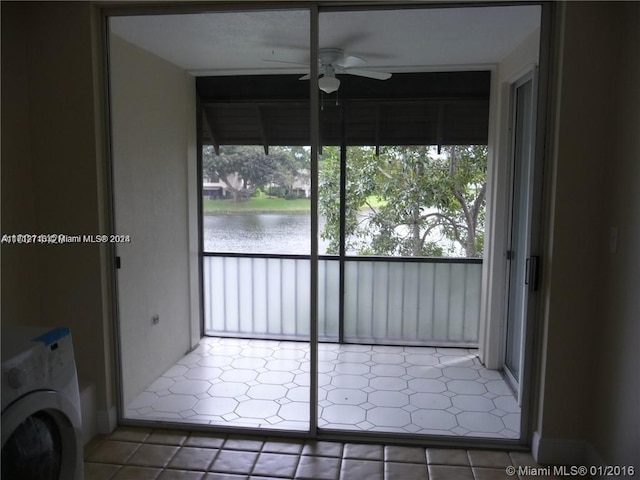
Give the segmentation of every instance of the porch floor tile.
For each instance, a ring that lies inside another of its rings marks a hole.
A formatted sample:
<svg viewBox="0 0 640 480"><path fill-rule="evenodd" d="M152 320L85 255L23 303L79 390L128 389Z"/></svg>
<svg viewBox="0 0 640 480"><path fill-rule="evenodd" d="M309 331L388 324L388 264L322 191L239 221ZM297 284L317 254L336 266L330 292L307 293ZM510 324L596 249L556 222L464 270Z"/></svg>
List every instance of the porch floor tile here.
<svg viewBox="0 0 640 480"><path fill-rule="evenodd" d="M324 344L319 347L319 426L323 428L421 434L505 438L519 438L520 408L499 372L484 369L474 349L419 347ZM126 418L178 421L187 423L295 430L308 430L309 343L296 342L204 337L198 348L181 359L128 405L125 414Z"/></svg>

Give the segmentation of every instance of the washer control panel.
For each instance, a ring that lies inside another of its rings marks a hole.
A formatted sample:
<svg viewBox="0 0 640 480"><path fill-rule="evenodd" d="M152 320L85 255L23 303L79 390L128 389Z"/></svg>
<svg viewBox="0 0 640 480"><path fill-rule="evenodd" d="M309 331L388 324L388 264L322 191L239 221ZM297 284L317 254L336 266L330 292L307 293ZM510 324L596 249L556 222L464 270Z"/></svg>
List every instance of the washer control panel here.
<svg viewBox="0 0 640 480"><path fill-rule="evenodd" d="M66 385L72 377L76 375L71 335L67 328L47 330L23 339L15 338L9 343L5 337L6 333L3 328L2 388L2 409L23 395L35 390L56 390L60 387Z"/></svg>

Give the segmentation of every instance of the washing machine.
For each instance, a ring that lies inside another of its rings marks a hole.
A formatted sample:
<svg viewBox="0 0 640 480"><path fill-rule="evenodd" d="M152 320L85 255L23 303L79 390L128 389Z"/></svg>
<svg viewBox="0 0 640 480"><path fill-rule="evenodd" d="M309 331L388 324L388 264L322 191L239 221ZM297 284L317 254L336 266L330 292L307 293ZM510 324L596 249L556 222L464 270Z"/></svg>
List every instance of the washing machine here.
<svg viewBox="0 0 640 480"><path fill-rule="evenodd" d="M1 400L2 407L1 424L2 451L1 456L1 478L10 480L83 480L83 468L81 415L77 374L71 334L69 328L39 328L2 326L1 355L2 359Z"/></svg>

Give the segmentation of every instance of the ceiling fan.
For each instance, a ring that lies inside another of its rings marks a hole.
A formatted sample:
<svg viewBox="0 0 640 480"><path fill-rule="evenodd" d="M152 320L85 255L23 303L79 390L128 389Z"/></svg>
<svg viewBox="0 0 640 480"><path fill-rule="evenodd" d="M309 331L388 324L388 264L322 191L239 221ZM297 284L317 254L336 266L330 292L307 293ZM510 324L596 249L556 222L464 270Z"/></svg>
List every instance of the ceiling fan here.
<svg viewBox="0 0 640 480"><path fill-rule="evenodd" d="M346 55L342 48L319 48L319 70L320 77L318 80L319 89L328 94L337 91L340 85L340 80L336 78L336 74L347 74L381 80L388 80L392 75L391 73L368 70L356 68L366 63L366 60L356 56ZM310 79L310 74L300 77L300 80L306 80ZM293 62L280 62L283 63L295 63Z"/></svg>

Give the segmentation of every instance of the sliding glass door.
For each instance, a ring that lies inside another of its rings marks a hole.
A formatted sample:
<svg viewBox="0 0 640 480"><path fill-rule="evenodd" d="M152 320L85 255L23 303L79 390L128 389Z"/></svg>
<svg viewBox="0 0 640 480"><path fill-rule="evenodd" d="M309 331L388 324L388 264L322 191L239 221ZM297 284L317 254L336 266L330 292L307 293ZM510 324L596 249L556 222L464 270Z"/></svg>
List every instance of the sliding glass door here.
<svg viewBox="0 0 640 480"><path fill-rule="evenodd" d="M530 73L521 79L512 86L512 124L513 138L512 143L513 179L511 243L509 253L509 292L508 301L505 358L504 362L510 381L520 397L524 353L525 329L528 307L529 292L537 288L535 284L538 280L538 258L531 253L532 214L534 193L533 189L534 181L535 103L534 74Z"/></svg>
<svg viewBox="0 0 640 480"><path fill-rule="evenodd" d="M196 423L227 427L309 431L310 406L311 188L309 82L298 79L310 71L310 15L308 10L266 10L240 10L190 14L118 16L110 19L110 44L116 219L117 230L130 233L137 241L121 248L122 268L118 271L124 418ZM201 302L197 302L199 280L190 283L189 276L201 274ZM195 329L190 318L202 315L202 339L198 317Z"/></svg>
<svg viewBox="0 0 640 480"><path fill-rule="evenodd" d="M209 355L224 350L228 361L220 382L212 386L212 406L220 402L232 386L237 407L213 421L217 425L308 431L310 414L311 250L311 192L310 107L308 82L298 80L309 70L310 55L309 12L302 10L234 12L216 14L216 25L225 32L209 47L230 63L218 66L219 71L200 76L195 80L200 109L202 156L202 239L204 342L210 344ZM243 68L234 70L234 60ZM229 50L234 52L235 59L230 59ZM241 45L228 48L241 40Z"/></svg>
<svg viewBox="0 0 640 480"><path fill-rule="evenodd" d="M491 163L489 128L498 64L513 64L522 44L539 30L539 6L436 8L341 9L313 6L308 9L260 9L238 9L185 14L113 16L110 20L111 101L116 233L136 233L137 244L119 246L119 325L124 418L251 429L305 432L309 436L368 432L405 438L426 435L512 440L520 437L520 408L501 372L485 368L477 353L481 333L485 231L487 176ZM521 379L524 330L518 316L526 303L524 286L511 283L505 366L516 383ZM523 156L517 176L512 243L519 253L526 251L531 166ZM532 82L518 86L517 147L531 143L528 107L535 92ZM524 279L532 260L526 256L513 259L512 278Z"/></svg>
<svg viewBox="0 0 640 480"><path fill-rule="evenodd" d="M501 373L485 369L477 355L479 337L488 156L491 71L469 67L463 59L482 38L474 38L463 26L467 20L494 25L494 18L510 12L501 9L467 8L457 9L417 8L396 10L321 11L319 21L319 129L322 151L319 167L319 208L322 239L327 243L327 262L333 262L338 273L337 344L323 346L327 361L320 360L318 379L318 425L321 431L352 431L416 435L518 438L520 411ZM457 38L463 49L445 38ZM458 68L444 67L462 61Z"/></svg>

